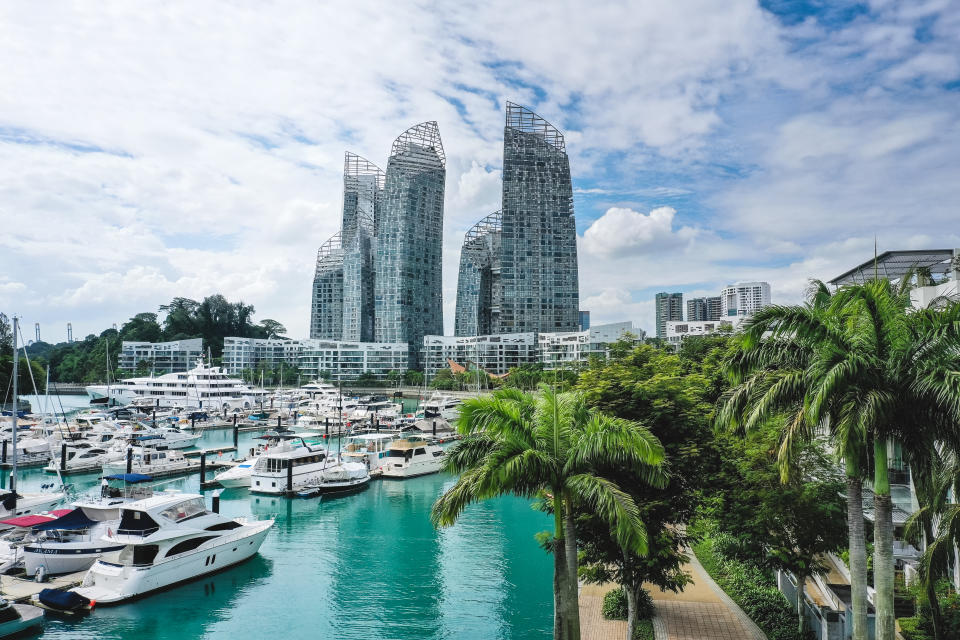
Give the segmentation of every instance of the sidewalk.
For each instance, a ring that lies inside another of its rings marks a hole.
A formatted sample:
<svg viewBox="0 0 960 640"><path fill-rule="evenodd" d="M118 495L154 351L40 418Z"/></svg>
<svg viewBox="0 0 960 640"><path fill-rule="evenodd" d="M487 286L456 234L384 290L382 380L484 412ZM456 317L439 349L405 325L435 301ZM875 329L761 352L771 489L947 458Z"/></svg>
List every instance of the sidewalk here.
<svg viewBox="0 0 960 640"><path fill-rule="evenodd" d="M687 566L695 581L679 594L668 591L664 592L653 586L647 586L656 606L657 616L652 622L657 640L766 640L766 636L712 580L694 555L690 552L690 562ZM598 585L583 585L580 594L581 640L626 640L626 622L607 620L602 617L602 604L604 594L617 586L610 584Z"/></svg>

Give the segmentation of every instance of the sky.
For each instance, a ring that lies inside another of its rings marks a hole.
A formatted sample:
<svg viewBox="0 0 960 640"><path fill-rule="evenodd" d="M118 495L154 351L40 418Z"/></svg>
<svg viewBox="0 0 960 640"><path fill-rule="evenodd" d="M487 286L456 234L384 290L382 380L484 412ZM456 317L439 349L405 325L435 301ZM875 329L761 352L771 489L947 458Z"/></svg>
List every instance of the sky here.
<svg viewBox="0 0 960 640"><path fill-rule="evenodd" d="M444 242L444 313L447 332L452 334L459 252L465 230L499 207L505 101L525 104L564 132L574 183L582 309L590 309L593 323L629 320L650 333L654 327L653 295L660 290L710 296L737 280L767 280L776 303L800 303L809 278L828 279L873 256L875 238L880 250L960 247L960 5L941 0L846 2L842 0L652 0L645 2L313 2L36 2L14 0L0 6L0 311L21 315L26 331L39 321L44 341L62 342L69 321L78 339L183 296L197 299L215 293L256 306L255 319L273 318L285 324L291 337L307 337L316 250L340 228L343 152L352 150L384 168L392 141L414 123L437 120L447 158Z"/></svg>

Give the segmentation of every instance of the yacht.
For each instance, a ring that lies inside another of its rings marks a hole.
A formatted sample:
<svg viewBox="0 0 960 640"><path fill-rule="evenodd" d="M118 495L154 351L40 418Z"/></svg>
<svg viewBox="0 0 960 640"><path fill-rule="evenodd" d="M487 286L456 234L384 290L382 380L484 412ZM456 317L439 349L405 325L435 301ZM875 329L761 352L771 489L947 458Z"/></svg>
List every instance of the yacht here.
<svg viewBox="0 0 960 640"><path fill-rule="evenodd" d="M442 448L429 442L423 436L409 435L403 439L394 441L388 445L387 458L381 468L383 478L409 478L439 472L442 468L444 452Z"/></svg>
<svg viewBox="0 0 960 640"><path fill-rule="evenodd" d="M85 388L90 398L103 397L109 393L110 403L144 405L144 401L160 406L179 408L195 408L216 410L240 408L249 409L263 401L268 392L248 386L243 380L229 377L221 367L206 366L201 358L195 368L185 372L164 374L156 377L138 377L124 379L108 385L91 385Z"/></svg>
<svg viewBox="0 0 960 640"><path fill-rule="evenodd" d="M56 575L87 570L98 559L116 560L124 545L104 541L104 537L118 527L118 507L106 505L89 504L80 506L51 521L41 523L32 527L33 537L23 545L23 559L27 576L36 576L40 570L47 575Z"/></svg>
<svg viewBox="0 0 960 640"><path fill-rule="evenodd" d="M32 605L11 603L5 599L0 598L0 638L5 638L22 635L29 630L44 625L44 610Z"/></svg>
<svg viewBox="0 0 960 640"><path fill-rule="evenodd" d="M397 434L385 433L367 433L355 435L349 438L343 448L341 455L342 461L363 463L367 469L372 471L381 467L386 462L389 443L398 440Z"/></svg>
<svg viewBox="0 0 960 640"><path fill-rule="evenodd" d="M251 454L248 459L239 461L236 465L215 475L214 480L219 483L225 488L246 488L250 487L254 467L259 459L269 453L277 453L294 449L292 441L295 436L276 432L270 432L258 438L263 441L256 449L251 449Z"/></svg>
<svg viewBox="0 0 960 640"><path fill-rule="evenodd" d="M119 527L103 540L108 543L124 545L115 562L102 559L97 560L87 573L81 586L75 589L77 593L100 604L118 603L220 570L243 561L256 554L275 520L249 521L241 518L231 519L206 509L203 496L195 494L162 494L122 506Z"/></svg>
<svg viewBox="0 0 960 640"><path fill-rule="evenodd" d="M47 493L18 493L14 504L14 496L12 492L4 489L0 489L0 521L16 516L31 515L49 511L62 502L66 494L62 491ZM9 528L9 526L0 524L0 529Z"/></svg>
<svg viewBox="0 0 960 640"><path fill-rule="evenodd" d="M132 452L131 472L156 476L161 475L170 475L191 469L192 463L178 450L159 450L143 447L133 447ZM123 458L102 464L104 475L124 473L127 467L126 453Z"/></svg>
<svg viewBox="0 0 960 640"><path fill-rule="evenodd" d="M285 451L267 453L259 458L252 471L250 488L253 493L274 494L282 494L299 489L313 482L318 481L324 468L327 451L321 445L311 445L301 440L301 446Z"/></svg>
<svg viewBox="0 0 960 640"><path fill-rule="evenodd" d="M454 421L459 415L459 406L462 400L452 396L439 394L435 393L423 403L420 417L427 419L437 417L441 417L448 421Z"/></svg>
<svg viewBox="0 0 960 640"><path fill-rule="evenodd" d="M320 477L304 486L297 492L300 497L310 497L327 494L340 494L357 492L367 487L371 479L369 470L365 464L354 462L343 462L323 468Z"/></svg>
<svg viewBox="0 0 960 640"><path fill-rule="evenodd" d="M64 463L59 455L51 459L48 465L43 468L47 472L56 473L62 471L70 473L79 473L91 471L99 471L103 465L109 462L125 459L124 447L120 446L108 447L94 446L89 443L81 442L72 447L68 447L66 451L66 462Z"/></svg>
<svg viewBox="0 0 960 640"><path fill-rule="evenodd" d="M3 520L0 524L8 528L0 538L0 574L6 573L24 564L23 548L27 541L33 537L32 528L37 525L53 521L70 512L69 508L32 515L20 516Z"/></svg>
<svg viewBox="0 0 960 640"><path fill-rule="evenodd" d="M187 448L195 445L198 440L202 438L202 434L194 434L186 433L173 426L152 427L142 423L136 423L120 430L120 435L136 442L155 447L160 446L170 449L176 449Z"/></svg>

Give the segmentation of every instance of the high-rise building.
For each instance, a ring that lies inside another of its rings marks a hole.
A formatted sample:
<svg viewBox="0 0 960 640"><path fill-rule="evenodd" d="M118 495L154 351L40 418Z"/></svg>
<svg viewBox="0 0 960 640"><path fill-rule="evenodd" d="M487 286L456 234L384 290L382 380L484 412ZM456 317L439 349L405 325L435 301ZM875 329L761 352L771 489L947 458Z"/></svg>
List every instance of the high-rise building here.
<svg viewBox="0 0 960 640"><path fill-rule="evenodd" d="M734 317L744 318L771 304L771 294L770 285L766 282L738 282L721 289L721 314L723 318Z"/></svg>
<svg viewBox="0 0 960 640"><path fill-rule="evenodd" d="M590 310L579 310L579 330L582 331L588 330L590 327Z"/></svg>
<svg viewBox="0 0 960 640"><path fill-rule="evenodd" d="M118 359L118 367L125 372L134 372L142 361L151 373L171 373L184 372L196 366L197 360L203 356L202 337L155 343L139 341L122 341L121 352Z"/></svg>
<svg viewBox="0 0 960 640"><path fill-rule="evenodd" d="M679 321L683 320L683 308L682 293L677 292L673 293L661 292L656 294L655 298L656 312L656 337L663 340L666 336L666 323L669 321Z"/></svg>
<svg viewBox="0 0 960 640"><path fill-rule="evenodd" d="M718 295L713 297L702 297L689 299L686 303L686 320L691 321L716 321L720 319L721 315L721 299Z"/></svg>
<svg viewBox="0 0 960 640"><path fill-rule="evenodd" d="M501 212L497 211L481 220L467 232L461 251L455 321L455 336L477 336L488 335L492 332L494 312L499 313L499 304L502 299L501 266Z"/></svg>
<svg viewBox="0 0 960 640"><path fill-rule="evenodd" d="M374 340L374 260L376 240L375 236L376 222L381 210L385 175L379 167L355 154L349 152L345 154L342 229L343 264L342 340L370 342Z"/></svg>
<svg viewBox="0 0 960 640"><path fill-rule="evenodd" d="M508 333L577 331L579 325L579 299L576 237L570 168L562 133L541 117L523 106L507 102L504 139L502 209L474 226L465 238L458 289L456 336Z"/></svg>
<svg viewBox="0 0 960 640"><path fill-rule="evenodd" d="M310 337L320 339L338 339L342 336L343 318L343 308L344 256L341 241L341 233L338 232L323 244L318 251L312 295Z"/></svg>
<svg viewBox="0 0 960 640"><path fill-rule="evenodd" d="M406 343L410 345L411 365L416 366L424 335L442 334L442 245L445 175L445 158L436 122L424 122L409 129L394 141L386 171L382 213L376 221L375 294L374 335L376 341L384 343Z"/></svg>

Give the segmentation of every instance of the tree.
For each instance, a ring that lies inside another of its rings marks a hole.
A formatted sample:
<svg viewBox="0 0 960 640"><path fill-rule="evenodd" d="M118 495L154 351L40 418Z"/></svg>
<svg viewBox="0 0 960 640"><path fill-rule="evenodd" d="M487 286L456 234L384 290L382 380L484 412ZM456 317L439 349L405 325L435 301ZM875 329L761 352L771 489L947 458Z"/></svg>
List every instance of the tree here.
<svg viewBox="0 0 960 640"><path fill-rule="evenodd" d="M407 370L404 374L404 381L406 385L418 387L422 385L424 380L424 376L422 372L416 370Z"/></svg>
<svg viewBox="0 0 960 640"><path fill-rule="evenodd" d="M448 369L440 369L431 381L430 386L435 389L442 390L454 390L457 386L457 382L452 372Z"/></svg>
<svg viewBox="0 0 960 640"><path fill-rule="evenodd" d="M148 359L143 359L136 362L135 372L134 372L136 376L148 376L153 369L153 361Z"/></svg>
<svg viewBox="0 0 960 640"><path fill-rule="evenodd" d="M390 387L394 387L399 386L403 379L403 374L396 370L392 370L387 373L386 379Z"/></svg>
<svg viewBox="0 0 960 640"><path fill-rule="evenodd" d="M581 393L556 393L545 385L536 396L513 389L496 390L492 395L468 399L461 406L458 429L464 437L446 456L445 466L451 472L460 474L456 483L435 502L431 518L437 526L450 526L470 503L505 494L546 498L554 517L554 534L544 545L554 554L554 638L567 640L580 638L577 592L577 564L575 508L581 508L600 517L619 544L640 555L647 552L647 533L634 500L610 476L614 469L634 469L638 475L653 484L663 484L663 448L654 436L639 424L610 417L588 407Z"/></svg>
<svg viewBox="0 0 960 640"><path fill-rule="evenodd" d="M261 337L270 339L271 338L277 338L285 335L287 331L283 324L273 319L264 319L259 324L258 329Z"/></svg>
<svg viewBox="0 0 960 640"><path fill-rule="evenodd" d="M12 354L13 346L12 325L7 315L1 312L0 313L0 353L5 354Z"/></svg>
<svg viewBox="0 0 960 640"><path fill-rule="evenodd" d="M159 342L163 340L163 330L157 320L157 314L153 313L138 313L121 326L120 334L122 339L130 341Z"/></svg>
<svg viewBox="0 0 960 640"><path fill-rule="evenodd" d="M866 558L862 501L862 477L873 468L876 613L877 640L890 640L894 637L892 504L888 474L888 444L893 441L909 448L914 441L941 441L956 447L960 417L960 388L955 380L960 344L960 306L955 304L938 310L910 311L909 292L881 279L862 284L845 286L832 295L822 283L814 283L806 306L785 307L775 306L761 310L749 321L726 367L735 388L726 401L719 423L744 433L763 426L772 415L781 414L786 417L779 454L783 475L788 477L799 442L812 440L819 430L826 430L836 454L845 461L854 629L854 640L866 639Z"/></svg>

